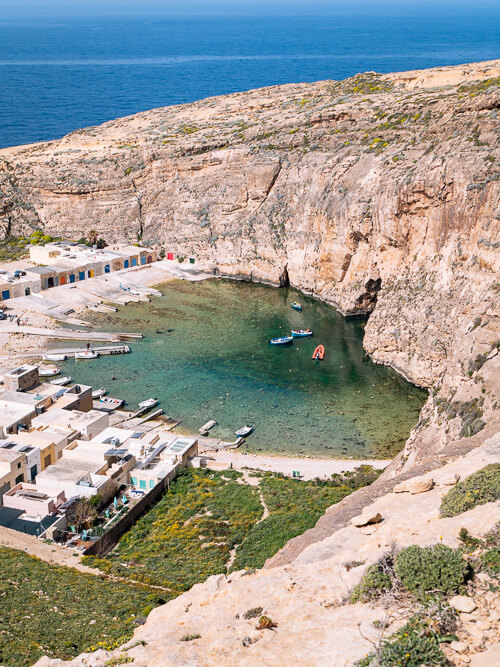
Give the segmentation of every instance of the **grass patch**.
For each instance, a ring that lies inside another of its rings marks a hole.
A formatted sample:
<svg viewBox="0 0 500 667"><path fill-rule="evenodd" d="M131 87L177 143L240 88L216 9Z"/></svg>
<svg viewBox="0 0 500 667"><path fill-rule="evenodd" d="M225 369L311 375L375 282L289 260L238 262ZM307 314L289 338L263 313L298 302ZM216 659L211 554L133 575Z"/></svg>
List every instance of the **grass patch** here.
<svg viewBox="0 0 500 667"><path fill-rule="evenodd" d="M254 567L259 568L291 539L301 534L313 526L328 507L340 501L353 491L374 481L380 473L367 466L361 466L356 472L345 475L334 475L330 481L299 481L267 472L260 481L260 488L270 515L251 529L237 549L233 569L237 570L246 567Z"/></svg>
<svg viewBox="0 0 500 667"><path fill-rule="evenodd" d="M81 573L66 567L51 565L17 550L0 547L0 596L2 600L2 620L0 636L0 663L10 667L30 665L44 655L67 660L84 652L99 648L112 649L130 638L136 626L136 618L144 615L161 602L157 595L136 586L108 581L102 577Z"/></svg>
<svg viewBox="0 0 500 667"><path fill-rule="evenodd" d="M490 464L457 484L443 497L440 509L442 517L452 517L474 508L474 507L500 499L500 464Z"/></svg>

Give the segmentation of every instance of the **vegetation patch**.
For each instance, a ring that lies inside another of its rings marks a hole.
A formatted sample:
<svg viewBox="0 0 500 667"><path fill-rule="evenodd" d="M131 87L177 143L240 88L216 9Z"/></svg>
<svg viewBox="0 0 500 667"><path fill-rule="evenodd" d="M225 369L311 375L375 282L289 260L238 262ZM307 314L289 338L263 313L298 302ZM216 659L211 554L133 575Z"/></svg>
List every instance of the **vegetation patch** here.
<svg viewBox="0 0 500 667"><path fill-rule="evenodd" d="M353 590L350 596L350 603L363 602L367 602L376 599L385 593L391 590L393 586L393 578L392 574L393 566L393 560L391 556L387 555L368 568L365 574L359 583Z"/></svg>
<svg viewBox="0 0 500 667"><path fill-rule="evenodd" d="M457 484L443 497L440 509L442 517L452 517L474 508L474 507L500 499L500 464L490 464Z"/></svg>
<svg viewBox="0 0 500 667"><path fill-rule="evenodd" d="M143 587L109 581L102 577L81 573L66 567L51 565L17 550L0 547L0 596L2 600L2 622L0 630L0 663L10 667L31 665L43 655L67 660L82 653L100 648L112 650L130 638L136 626L136 619L164 601Z"/></svg>

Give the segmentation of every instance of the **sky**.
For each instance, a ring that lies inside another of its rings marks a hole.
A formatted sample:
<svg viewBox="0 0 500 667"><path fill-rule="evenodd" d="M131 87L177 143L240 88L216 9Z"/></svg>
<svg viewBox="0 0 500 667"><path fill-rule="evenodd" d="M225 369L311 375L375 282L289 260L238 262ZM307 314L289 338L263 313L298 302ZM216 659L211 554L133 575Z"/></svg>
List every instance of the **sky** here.
<svg viewBox="0 0 500 667"><path fill-rule="evenodd" d="M476 14L497 8L500 0L347 0L278 0L0 0L0 20L80 16L87 17L103 16L148 15L222 14L235 15L319 15L339 13L350 14L358 12L367 13L392 12L400 14L416 11L420 14L427 9L430 14L448 11Z"/></svg>

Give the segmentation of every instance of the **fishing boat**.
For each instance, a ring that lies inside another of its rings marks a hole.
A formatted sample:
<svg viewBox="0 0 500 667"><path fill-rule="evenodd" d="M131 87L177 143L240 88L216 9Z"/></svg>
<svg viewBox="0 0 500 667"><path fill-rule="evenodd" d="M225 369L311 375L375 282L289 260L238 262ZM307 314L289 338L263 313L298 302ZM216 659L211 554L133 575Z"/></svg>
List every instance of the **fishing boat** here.
<svg viewBox="0 0 500 667"><path fill-rule="evenodd" d="M39 376L42 377L48 377L58 375L60 372L60 368L56 367L39 367Z"/></svg>
<svg viewBox="0 0 500 667"><path fill-rule="evenodd" d="M297 330L292 330L292 337L296 338L305 337L309 337L313 336L314 331L310 329L302 330L304 329L299 329Z"/></svg>
<svg viewBox="0 0 500 667"><path fill-rule="evenodd" d="M105 395L107 392L108 391L104 388L98 388L100 389L93 390L92 393L92 398L94 399L98 399Z"/></svg>
<svg viewBox="0 0 500 667"><path fill-rule="evenodd" d="M253 426L251 425L247 425L243 427L236 431L236 436L241 437L245 437L249 435L253 430Z"/></svg>
<svg viewBox="0 0 500 667"><path fill-rule="evenodd" d="M139 408L143 409L155 407L158 403L158 399L154 398L150 398L146 400L139 403Z"/></svg>
<svg viewBox="0 0 500 667"><path fill-rule="evenodd" d="M99 352L92 350L83 350L81 351L75 352L75 359L94 359L99 357Z"/></svg>
<svg viewBox="0 0 500 667"><path fill-rule="evenodd" d="M321 360L324 358L325 350L324 346L322 345L318 345L315 349L313 355L312 354L312 359L317 360Z"/></svg>
<svg viewBox="0 0 500 667"><path fill-rule="evenodd" d="M291 307L295 310L301 312L302 310L302 305L296 302L292 302Z"/></svg>
<svg viewBox="0 0 500 667"><path fill-rule="evenodd" d="M292 343L293 341L293 336L283 336L285 337L280 337L269 340L269 344L272 345L287 345Z"/></svg>
<svg viewBox="0 0 500 667"><path fill-rule="evenodd" d="M43 355L43 360L46 361L52 361L57 362L64 361L66 360L66 356L65 354L55 353L48 353Z"/></svg>
<svg viewBox="0 0 500 667"><path fill-rule="evenodd" d="M109 407L116 409L120 407L124 404L124 400L105 396L101 396L99 399L102 403Z"/></svg>
<svg viewBox="0 0 500 667"><path fill-rule="evenodd" d="M58 386L64 386L70 383L71 381L71 377L69 376L65 376L49 382L52 384Z"/></svg>

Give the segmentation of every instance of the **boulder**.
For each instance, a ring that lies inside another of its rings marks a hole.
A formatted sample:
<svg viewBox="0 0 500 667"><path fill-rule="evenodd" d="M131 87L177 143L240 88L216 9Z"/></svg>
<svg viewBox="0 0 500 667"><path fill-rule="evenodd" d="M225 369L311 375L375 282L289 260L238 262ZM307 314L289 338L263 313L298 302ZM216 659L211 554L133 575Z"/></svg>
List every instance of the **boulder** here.
<svg viewBox="0 0 500 667"><path fill-rule="evenodd" d="M449 600L450 606L456 610L460 612L467 613L472 613L476 609L476 605L473 599L467 596L458 595L453 597Z"/></svg>
<svg viewBox="0 0 500 667"><path fill-rule="evenodd" d="M400 483L396 485L393 489L394 493L400 493L407 492L413 494L423 493L432 489L434 485L433 479L427 478L417 478L415 479Z"/></svg>
<svg viewBox="0 0 500 667"><path fill-rule="evenodd" d="M466 643L458 641L454 641L450 643L450 648L454 651L458 653L462 653L466 652L468 647Z"/></svg>
<svg viewBox="0 0 500 667"><path fill-rule="evenodd" d="M356 527L361 527L366 526L372 524L380 523L382 520L382 516L378 513L368 513L367 513L351 518L351 524Z"/></svg>

